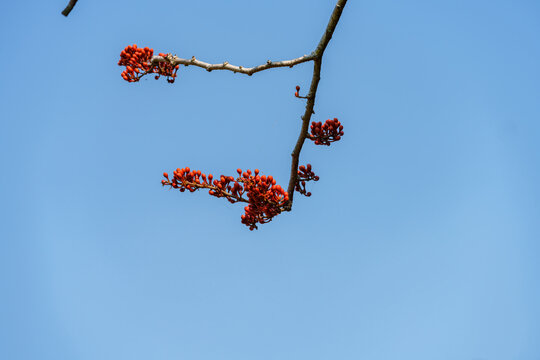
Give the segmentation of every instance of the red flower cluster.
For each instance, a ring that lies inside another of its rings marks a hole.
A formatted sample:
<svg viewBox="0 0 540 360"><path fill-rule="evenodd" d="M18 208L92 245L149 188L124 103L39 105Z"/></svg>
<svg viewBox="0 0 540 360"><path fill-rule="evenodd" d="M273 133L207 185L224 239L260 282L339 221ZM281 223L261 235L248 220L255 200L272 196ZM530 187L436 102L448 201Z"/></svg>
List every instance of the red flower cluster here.
<svg viewBox="0 0 540 360"><path fill-rule="evenodd" d="M323 124L320 122L312 122L311 127L311 135L307 135L309 139L314 141L316 145L325 145L329 146L331 142L339 141L344 134L343 127L337 118L332 119L334 120L328 120Z"/></svg>
<svg viewBox="0 0 540 360"><path fill-rule="evenodd" d="M160 75L167 76L167 80L169 83L173 83L176 77L176 73L179 67L178 65L174 66L172 64L164 62L160 62L156 64L152 64L151 60L153 55L153 50L147 47L143 48L138 48L136 44L127 46L121 53L118 65L121 66L126 66L126 70L123 71L121 75L126 81L131 82L139 81L141 77L149 73L156 73L155 79L158 79ZM160 53L159 55L163 57L167 57L167 54Z"/></svg>
<svg viewBox="0 0 540 360"><path fill-rule="evenodd" d="M167 172L162 175L167 179L162 181L162 185L178 189L182 192L187 190L193 192L199 189L204 188L209 189L209 194L218 198L225 197L230 203L243 202L249 203L244 209L246 213L241 216L242 222L252 230L257 228L258 223L263 224L271 221L273 217L281 213L289 198L287 193L280 185L276 185L276 180L271 176L259 176L259 170L255 168L253 176L251 170L244 172L240 169L237 170L239 176L236 180L231 176L227 176L221 175L219 179L213 180L213 174L207 176L199 170L191 170L187 167L182 169L175 169L173 178L170 180Z"/></svg>
<svg viewBox="0 0 540 360"><path fill-rule="evenodd" d="M316 176L312 169L311 164L307 164L306 166L302 165L299 167L295 189L295 190L308 197L311 197L311 192L306 192L306 182L311 180L315 181L319 181L319 176Z"/></svg>

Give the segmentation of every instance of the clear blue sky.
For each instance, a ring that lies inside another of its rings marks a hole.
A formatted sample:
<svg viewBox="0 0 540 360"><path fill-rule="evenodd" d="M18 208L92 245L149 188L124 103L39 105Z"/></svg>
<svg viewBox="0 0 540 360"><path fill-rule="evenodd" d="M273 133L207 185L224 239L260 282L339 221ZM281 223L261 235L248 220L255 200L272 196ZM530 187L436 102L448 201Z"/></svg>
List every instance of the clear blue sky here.
<svg viewBox="0 0 540 360"><path fill-rule="evenodd" d="M540 64L540 2L531 0L349 1L325 56L314 121L338 117L345 126L345 138L329 148L306 144L300 163L311 163L322 180L310 186L312 198L297 197L293 210L252 232L240 223L242 207L201 193L183 194L160 187L161 172L187 166L216 174L235 174L236 168L258 168L287 185L290 158L304 104L292 95L297 84L306 89L311 78L311 62L291 69L273 69L251 76L181 67L176 84L150 79L131 85L120 78L119 52L132 43L183 56L247 66L300 56L315 48L334 5L334 0L212 1L80 1L67 19L59 14L68 0L40 1L4 1L0 7L1 68L0 93L0 213L0 359L13 360L177 359L194 360L410 360L540 360Z"/></svg>

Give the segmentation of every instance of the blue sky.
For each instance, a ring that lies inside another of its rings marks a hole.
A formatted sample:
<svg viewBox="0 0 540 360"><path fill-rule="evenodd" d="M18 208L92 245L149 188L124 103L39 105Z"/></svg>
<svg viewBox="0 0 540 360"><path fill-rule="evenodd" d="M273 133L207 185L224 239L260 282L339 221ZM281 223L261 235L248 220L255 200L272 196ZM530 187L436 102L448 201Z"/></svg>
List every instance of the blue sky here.
<svg viewBox="0 0 540 360"><path fill-rule="evenodd" d="M293 97L296 84L307 90L311 76L311 62L291 69L273 69L250 76L182 67L175 85L149 78L133 85L122 80L117 63L121 49L132 43L185 57L248 66L301 56L316 47L335 2L302 0L174 2L81 0L67 19L59 14L68 1L4 2L0 7L0 37L3 47L0 89L1 241L0 270L0 359L95 359L286 360L291 359L540 360L540 244L540 102L540 4L536 1L421 1L349 1L325 56L313 121L338 117L345 127L344 139L328 148L305 144L300 163L311 163L322 180L310 185L311 198L296 197L294 209L251 233L240 221L243 207L201 193L183 194L160 187L161 172L187 166L216 174L235 174L235 169L259 168L285 186L304 102Z"/></svg>

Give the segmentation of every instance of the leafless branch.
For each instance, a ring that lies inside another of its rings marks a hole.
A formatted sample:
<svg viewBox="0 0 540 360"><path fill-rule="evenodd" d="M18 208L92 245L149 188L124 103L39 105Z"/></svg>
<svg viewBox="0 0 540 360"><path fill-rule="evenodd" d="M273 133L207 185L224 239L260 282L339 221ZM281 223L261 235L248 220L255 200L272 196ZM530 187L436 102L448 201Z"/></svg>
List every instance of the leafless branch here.
<svg viewBox="0 0 540 360"><path fill-rule="evenodd" d="M298 64L314 60L316 55L312 54L303 56L295 59L282 61L273 61L269 60L264 64L249 68L232 65L227 62L225 62L218 64L212 64L201 61L193 57L190 59L184 59L170 55L166 57L159 56L155 56L151 59L152 63L167 62L173 65L197 66L205 69L209 72L213 70L227 70L232 71L235 73L242 73L250 76L255 73L271 68L284 67L292 67Z"/></svg>
<svg viewBox="0 0 540 360"><path fill-rule="evenodd" d="M62 11L62 15L66 16L67 17L70 13L77 2L79 0L70 0L68 4L64 10Z"/></svg>

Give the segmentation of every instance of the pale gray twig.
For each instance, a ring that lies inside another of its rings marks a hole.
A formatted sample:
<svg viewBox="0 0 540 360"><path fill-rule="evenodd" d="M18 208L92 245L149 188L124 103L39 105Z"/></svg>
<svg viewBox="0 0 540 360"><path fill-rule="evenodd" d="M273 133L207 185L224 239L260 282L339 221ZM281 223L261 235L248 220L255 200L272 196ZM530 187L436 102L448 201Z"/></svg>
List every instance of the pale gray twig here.
<svg viewBox="0 0 540 360"><path fill-rule="evenodd" d="M185 59L177 57L178 56L168 55L167 57L157 56L152 57L151 63L167 62L173 65L197 66L206 69L207 71L220 70L228 70L233 72L246 74L250 76L255 73L271 68L284 67L292 67L298 64L314 60L315 58L314 54L310 54L295 59L282 61L273 61L269 60L264 64L249 68L241 66L236 66L225 62L218 64L212 64L201 61L193 57L190 59Z"/></svg>

